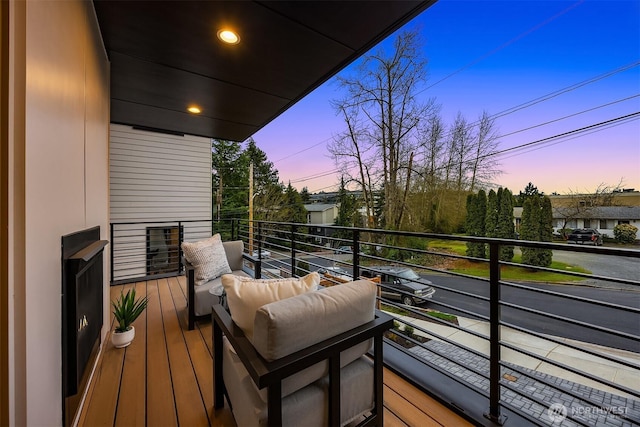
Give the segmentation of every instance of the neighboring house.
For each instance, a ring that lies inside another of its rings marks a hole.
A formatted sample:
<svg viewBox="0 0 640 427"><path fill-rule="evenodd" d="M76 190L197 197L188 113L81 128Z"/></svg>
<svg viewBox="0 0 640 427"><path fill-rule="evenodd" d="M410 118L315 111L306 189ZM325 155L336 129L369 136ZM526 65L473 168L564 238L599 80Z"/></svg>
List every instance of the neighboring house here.
<svg viewBox="0 0 640 427"><path fill-rule="evenodd" d="M309 224L309 233L316 236L316 241L321 244L329 243L329 239L325 238L333 236L333 230L322 227L320 226L334 225L336 219L338 215L338 204L326 204L318 203L316 204L306 204L304 206L308 213L307 216L307 224Z"/></svg>
<svg viewBox="0 0 640 427"><path fill-rule="evenodd" d="M614 238L613 230L616 225L623 224L630 224L640 229L640 206L609 206L607 207L595 207L586 209L580 214L568 219L563 213L562 208L553 208L553 222L554 232L564 227L569 229L584 228L594 228L607 237ZM514 207L514 220L517 232L519 230L523 207Z"/></svg>
<svg viewBox="0 0 640 427"><path fill-rule="evenodd" d="M553 208L554 216L553 222L555 229L567 228L571 229L580 228L594 228L607 237L614 238L614 229L616 225L623 224L630 224L640 229L640 206L608 206L606 207L595 207L585 210L581 215L568 219L564 216L562 208Z"/></svg>
<svg viewBox="0 0 640 427"><path fill-rule="evenodd" d="M577 203L584 206L595 199L608 199L608 205L619 206L640 206L640 191L636 191L635 189L625 189L625 190L604 194L597 195L591 194L580 194L558 195L549 195L553 207L568 206L574 205ZM602 205L606 203L598 203Z"/></svg>

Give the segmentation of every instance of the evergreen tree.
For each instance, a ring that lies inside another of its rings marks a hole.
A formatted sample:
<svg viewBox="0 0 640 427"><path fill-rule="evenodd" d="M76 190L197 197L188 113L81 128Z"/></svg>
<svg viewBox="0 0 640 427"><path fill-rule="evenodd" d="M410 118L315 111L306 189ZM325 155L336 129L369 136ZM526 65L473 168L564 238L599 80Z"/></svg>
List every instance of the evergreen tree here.
<svg viewBox="0 0 640 427"><path fill-rule="evenodd" d="M248 172L242 161L242 147L238 142L215 139L212 142L212 178L213 204L215 208L214 219L220 219L221 223L217 224L217 231L224 234L230 232L231 225L228 220L234 218L248 218Z"/></svg>
<svg viewBox="0 0 640 427"><path fill-rule="evenodd" d="M341 178L341 182L337 197L338 209L338 214L334 221L334 225L345 227L358 227L362 225L362 221L359 217L358 206L357 200L355 196L349 193L345 187L345 183L344 178ZM336 230L333 237L347 240L344 242L337 242L340 244L349 244L350 240L352 237L352 232L345 230Z"/></svg>
<svg viewBox="0 0 640 427"><path fill-rule="evenodd" d="M539 196L540 194L536 186L534 186L530 181L525 188L524 191L520 191L519 195L516 197L515 206L522 207L524 206L524 203L527 198L533 196Z"/></svg>
<svg viewBox="0 0 640 427"><path fill-rule="evenodd" d="M348 192L345 187L344 178L341 178L341 182L339 190L337 203L339 203L338 214L334 221L334 225L349 227L352 227L361 221L357 221L358 209L356 197Z"/></svg>
<svg viewBox="0 0 640 427"><path fill-rule="evenodd" d="M275 168L272 162L268 160L266 153L259 148L254 140L250 138L243 153L244 158L243 161L247 171L247 178L248 176L248 165L252 162L254 166L254 191L259 192L263 190L266 185L279 185L279 179L278 172Z"/></svg>
<svg viewBox="0 0 640 427"><path fill-rule="evenodd" d="M551 202L549 197L545 196L541 200L542 202L540 216L540 242L551 242L553 239L553 215ZM552 249L540 249L540 265L547 267L551 265L552 261Z"/></svg>
<svg viewBox="0 0 640 427"><path fill-rule="evenodd" d="M467 196L467 208L466 227L468 235L481 237L485 235L485 229L487 206L487 197L484 190L480 190L477 195L471 194ZM483 243L467 242L467 248L466 252L468 256L480 258L486 258L485 246Z"/></svg>
<svg viewBox="0 0 640 427"><path fill-rule="evenodd" d="M523 207L520 231L521 239L530 241L551 242L553 229L551 200L548 197L538 192L537 188L530 183L520 195L525 197ZM530 265L547 267L552 264L552 251L547 249L528 248L522 247L522 263Z"/></svg>
<svg viewBox="0 0 640 427"><path fill-rule="evenodd" d="M485 232L487 237L496 237L496 232L498 221L499 206L497 193L493 189L489 191L487 198L486 214L485 225Z"/></svg>
<svg viewBox="0 0 640 427"><path fill-rule="evenodd" d="M512 193L509 190L505 188L502 193L500 199L499 211L496 229L496 237L509 239L513 239L515 236L513 206L514 202ZM500 260L510 262L513 260L514 254L514 246L501 246L500 251Z"/></svg>
<svg viewBox="0 0 640 427"><path fill-rule="evenodd" d="M309 192L307 187L306 186L301 190L300 195L302 200L304 204L309 204L311 201L311 196Z"/></svg>
<svg viewBox="0 0 640 427"><path fill-rule="evenodd" d="M280 217L279 221L286 222L291 222L305 224L307 223L307 212L305 208L300 195L296 189L289 183L284 194L283 204L280 209Z"/></svg>
<svg viewBox="0 0 640 427"><path fill-rule="evenodd" d="M520 236L522 240L533 241L539 240L539 214L540 206L538 197L527 197L524 202L520 231ZM522 260L523 264L532 265L538 265L537 254L537 250L533 248L522 247Z"/></svg>

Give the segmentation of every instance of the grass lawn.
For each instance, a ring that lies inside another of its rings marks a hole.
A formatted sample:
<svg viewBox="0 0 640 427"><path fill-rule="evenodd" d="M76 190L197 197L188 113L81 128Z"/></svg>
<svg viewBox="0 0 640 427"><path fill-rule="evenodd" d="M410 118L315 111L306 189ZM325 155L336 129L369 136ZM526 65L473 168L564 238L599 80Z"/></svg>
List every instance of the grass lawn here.
<svg viewBox="0 0 640 427"><path fill-rule="evenodd" d="M501 278L507 280L522 281L553 282L578 282L585 279L559 273L540 271L535 271L526 267L501 266ZM481 277L489 277L489 263L473 262L466 260L457 260L449 270L474 276ZM439 240L433 240L429 242L429 248L462 255L466 255L466 242ZM559 271L567 271L591 274L591 272L579 266L571 265L559 262L553 261L550 267ZM521 255L516 255L513 260L514 263L521 263Z"/></svg>

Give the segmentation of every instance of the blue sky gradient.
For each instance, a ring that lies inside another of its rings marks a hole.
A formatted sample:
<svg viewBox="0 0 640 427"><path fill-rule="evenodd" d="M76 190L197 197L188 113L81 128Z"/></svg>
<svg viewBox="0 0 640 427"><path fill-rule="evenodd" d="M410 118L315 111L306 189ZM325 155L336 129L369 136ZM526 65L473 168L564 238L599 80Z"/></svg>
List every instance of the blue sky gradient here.
<svg viewBox="0 0 640 427"><path fill-rule="evenodd" d="M640 0L608 1L594 0L572 1L539 0L526 1L441 0L404 27L419 28L425 42L424 53L428 61L429 80L420 96L437 99L445 123L450 124L459 111L472 123L484 110L494 115L564 89L564 93L495 119L501 136L499 149L504 150L640 111ZM628 120L597 131L534 145L530 149L510 151L498 157L502 174L495 179L495 186L509 187L515 194L531 182L544 192L592 191L601 184L640 189L640 116L633 116ZM338 87L333 78L257 133L253 137L279 171L281 180L300 189L306 186L311 192L336 190L339 179L325 145L344 128L344 124L331 108L330 101L339 97ZM394 35L381 43L382 47L390 48ZM347 75L353 72L353 64L341 73Z"/></svg>

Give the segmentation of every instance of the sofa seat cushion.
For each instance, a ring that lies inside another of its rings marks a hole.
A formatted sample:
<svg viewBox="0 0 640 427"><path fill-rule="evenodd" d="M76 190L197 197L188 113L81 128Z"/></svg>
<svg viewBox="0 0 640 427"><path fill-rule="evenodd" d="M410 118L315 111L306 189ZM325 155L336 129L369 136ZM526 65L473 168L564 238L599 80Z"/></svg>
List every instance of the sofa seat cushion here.
<svg viewBox="0 0 640 427"><path fill-rule="evenodd" d="M223 290L222 281L221 277L218 277L194 288L195 294L194 312L196 316L199 316L211 314L212 310L212 305L216 304L220 302L219 295L221 295ZM234 270L231 274L241 277L250 277L248 274L241 270ZM216 289L215 294L213 294L209 291L213 288Z"/></svg>
<svg viewBox="0 0 640 427"><path fill-rule="evenodd" d="M267 426L267 413L266 389L258 390L244 367L227 340L223 337L223 374L225 386L230 399L233 403L233 412L235 420L238 426ZM341 369L341 426L356 419L363 414L372 410L374 406L373 383L373 368L372 363L367 357L360 357ZM319 427L329 425L328 414L328 377L325 377L293 393L285 395L283 388L283 426L291 426Z"/></svg>
<svg viewBox="0 0 640 427"><path fill-rule="evenodd" d="M253 340L253 331L255 314L258 309L266 304L316 290L320 281L320 276L316 271L300 278L272 279L254 279L227 274L222 276L222 284L226 292L228 305L232 320L241 328L249 340Z"/></svg>
<svg viewBox="0 0 640 427"><path fill-rule="evenodd" d="M202 241L192 242L183 242L181 246L186 260L195 268L195 287L200 286L224 274L227 274L232 272L227 259L227 255L221 239L220 234L216 234L211 237Z"/></svg>

